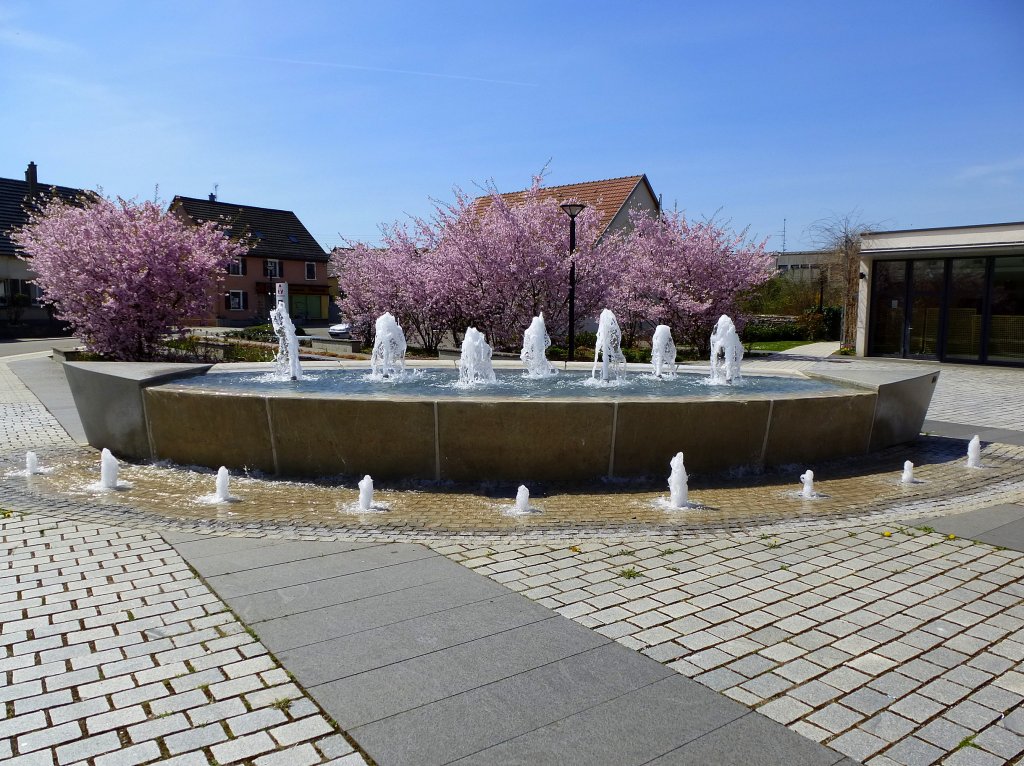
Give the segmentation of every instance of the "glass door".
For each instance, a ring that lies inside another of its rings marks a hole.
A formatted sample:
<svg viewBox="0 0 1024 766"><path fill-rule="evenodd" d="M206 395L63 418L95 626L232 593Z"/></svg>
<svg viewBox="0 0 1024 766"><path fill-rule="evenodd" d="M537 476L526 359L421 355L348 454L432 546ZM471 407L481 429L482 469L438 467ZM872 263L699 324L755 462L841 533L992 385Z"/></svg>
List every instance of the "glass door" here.
<svg viewBox="0 0 1024 766"><path fill-rule="evenodd" d="M907 286L906 278L907 261L876 261L872 270L873 276L871 299L871 322L869 330L869 356L903 356L903 345L905 330L905 310Z"/></svg>
<svg viewBox="0 0 1024 766"><path fill-rule="evenodd" d="M909 301L905 342L905 356L911 358L936 359L940 353L939 342L941 331L943 292L945 281L945 270L946 260L941 259L911 260Z"/></svg>

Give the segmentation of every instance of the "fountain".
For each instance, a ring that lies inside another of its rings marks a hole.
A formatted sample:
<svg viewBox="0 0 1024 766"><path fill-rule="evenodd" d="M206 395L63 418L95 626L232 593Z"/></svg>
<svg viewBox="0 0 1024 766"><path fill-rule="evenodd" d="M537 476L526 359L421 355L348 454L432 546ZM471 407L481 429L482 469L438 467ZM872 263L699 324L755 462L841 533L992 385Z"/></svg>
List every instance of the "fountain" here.
<svg viewBox="0 0 1024 766"><path fill-rule="evenodd" d="M801 497L807 499L812 499L818 496L814 489L814 475L813 471L808 469L805 473L800 476L800 481L802 482L803 486L801 493Z"/></svg>
<svg viewBox="0 0 1024 766"><path fill-rule="evenodd" d="M518 487L515 504L515 514L527 514L531 512L529 503L530 495L529 490L525 485L521 485Z"/></svg>
<svg viewBox="0 0 1024 766"><path fill-rule="evenodd" d="M534 378L544 378L556 374L557 371L546 358L546 349L552 344L546 329L542 313L533 319L530 326L525 332L520 357L527 372L527 377Z"/></svg>
<svg viewBox="0 0 1024 766"><path fill-rule="evenodd" d="M915 482L913 474L914 465L912 461L908 460L904 462L903 472L901 478L901 483L908 484L916 483Z"/></svg>
<svg viewBox="0 0 1024 766"><path fill-rule="evenodd" d="M459 370L459 381L462 386L469 386L495 382L496 378L491 361L492 349L486 341L485 335L473 327L469 327L463 340L461 357L458 364Z"/></svg>
<svg viewBox="0 0 1024 766"><path fill-rule="evenodd" d="M980 438L976 434L969 442L967 453L967 468L981 468Z"/></svg>
<svg viewBox="0 0 1024 766"><path fill-rule="evenodd" d="M40 473L36 453L32 451L26 452L25 465L25 472L26 476L31 476Z"/></svg>
<svg viewBox="0 0 1024 766"><path fill-rule="evenodd" d="M711 336L711 371L710 382L715 385L730 384L741 380L740 365L743 354L743 347L733 322L728 316L722 315L719 319Z"/></svg>
<svg viewBox="0 0 1024 766"><path fill-rule="evenodd" d="M358 506L360 511L366 512L371 510L373 503L373 481L370 475L366 475L358 482L359 494Z"/></svg>
<svg viewBox="0 0 1024 766"><path fill-rule="evenodd" d="M284 302L280 300L275 309L270 310L270 316L275 333L279 341L278 351L275 360L275 368L278 379L295 381L303 378L299 357L299 346L294 326Z"/></svg>
<svg viewBox="0 0 1024 766"><path fill-rule="evenodd" d="M221 466L218 470L216 479L215 502L222 503L230 502L232 499L229 489L229 471L225 466Z"/></svg>
<svg viewBox="0 0 1024 766"><path fill-rule="evenodd" d="M600 380L606 382L623 377L625 373L626 360L621 350L621 332L613 312L607 309L603 309L599 319L594 355L594 364L592 370L592 378L596 378L600 359Z"/></svg>
<svg viewBox="0 0 1024 766"><path fill-rule="evenodd" d="M670 467L671 471L668 483L670 491L670 505L674 508L684 508L688 506L688 476L684 466L684 456L682 452L678 452L670 461Z"/></svg>
<svg viewBox="0 0 1024 766"><path fill-rule="evenodd" d="M654 376L660 378L670 378L675 376L676 366L675 362L677 350L669 327L665 325L657 325L652 340L652 351L651 362Z"/></svg>
<svg viewBox="0 0 1024 766"><path fill-rule="evenodd" d="M371 358L371 377L380 380L401 377L405 370L405 356L407 348L405 336L403 331L392 314L388 312L376 318L375 327L375 338Z"/></svg>
<svg viewBox="0 0 1024 766"><path fill-rule="evenodd" d="M99 488L105 490L116 490L118 487L118 477L119 465L117 460L107 448L103 448L101 454L101 476L99 484Z"/></svg>
<svg viewBox="0 0 1024 766"><path fill-rule="evenodd" d="M118 455L135 460L170 460L181 464L256 470L288 478L345 475L444 481L514 480L579 481L655 475L664 470L665 457L685 450L689 469L705 474L840 459L914 440L918 436L939 374L935 370L905 369L877 372L867 380L830 365L798 375L750 376L742 386L708 386L706 377L679 368L671 380L644 374L605 383L623 363L613 314L603 311L597 362L590 373L568 371L536 380L511 367L495 377L486 340L472 327L467 333L458 370L443 362L416 363L416 375L402 374L404 338L393 317L385 314L380 321L372 376L367 374L365 362L316 362L317 374L284 387L250 371L200 364L165 366L69 362L64 367L90 445L118 449ZM494 379L499 385L465 385Z"/></svg>

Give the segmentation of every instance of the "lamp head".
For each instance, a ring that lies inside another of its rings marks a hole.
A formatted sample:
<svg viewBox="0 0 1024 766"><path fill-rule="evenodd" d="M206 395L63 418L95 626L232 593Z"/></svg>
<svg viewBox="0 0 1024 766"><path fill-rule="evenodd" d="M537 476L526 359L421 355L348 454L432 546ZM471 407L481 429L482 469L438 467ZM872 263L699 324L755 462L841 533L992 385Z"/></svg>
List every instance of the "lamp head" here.
<svg viewBox="0 0 1024 766"><path fill-rule="evenodd" d="M571 219L575 219L580 212L585 209L586 205L578 203L564 203L559 206Z"/></svg>

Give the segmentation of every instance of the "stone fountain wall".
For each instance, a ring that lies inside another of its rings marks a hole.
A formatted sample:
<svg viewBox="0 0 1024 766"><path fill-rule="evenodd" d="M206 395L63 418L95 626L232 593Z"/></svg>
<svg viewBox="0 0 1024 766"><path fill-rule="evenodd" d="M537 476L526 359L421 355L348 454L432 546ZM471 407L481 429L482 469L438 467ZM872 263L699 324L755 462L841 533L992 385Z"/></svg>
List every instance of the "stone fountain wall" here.
<svg viewBox="0 0 1024 766"><path fill-rule="evenodd" d="M827 368L818 375L856 387L835 393L762 396L723 400L686 398L622 400L565 400L370 398L277 394L231 394L174 385L169 376L204 374L207 365L121 365L106 363L66 363L68 377L90 444L130 459L168 459L178 463L253 469L282 476L370 475L384 479L405 478L465 481L492 480L577 480L665 474L671 456L682 450L692 473L713 473L736 468L804 464L862 454L917 438L939 374L934 371L883 372L842 375Z"/></svg>

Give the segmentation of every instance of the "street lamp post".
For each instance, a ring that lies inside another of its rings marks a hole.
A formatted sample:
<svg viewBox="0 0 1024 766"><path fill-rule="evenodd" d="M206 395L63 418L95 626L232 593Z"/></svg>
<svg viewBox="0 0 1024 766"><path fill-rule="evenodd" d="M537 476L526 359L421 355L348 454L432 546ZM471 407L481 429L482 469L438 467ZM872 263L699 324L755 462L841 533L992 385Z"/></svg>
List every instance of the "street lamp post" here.
<svg viewBox="0 0 1024 766"><path fill-rule="evenodd" d="M574 254L576 246L576 229L575 220L577 215L584 209L586 205L575 203L566 203L559 206L570 217L570 228L569 249L570 263L569 286L569 314L568 361L575 361L575 304L576 268Z"/></svg>

